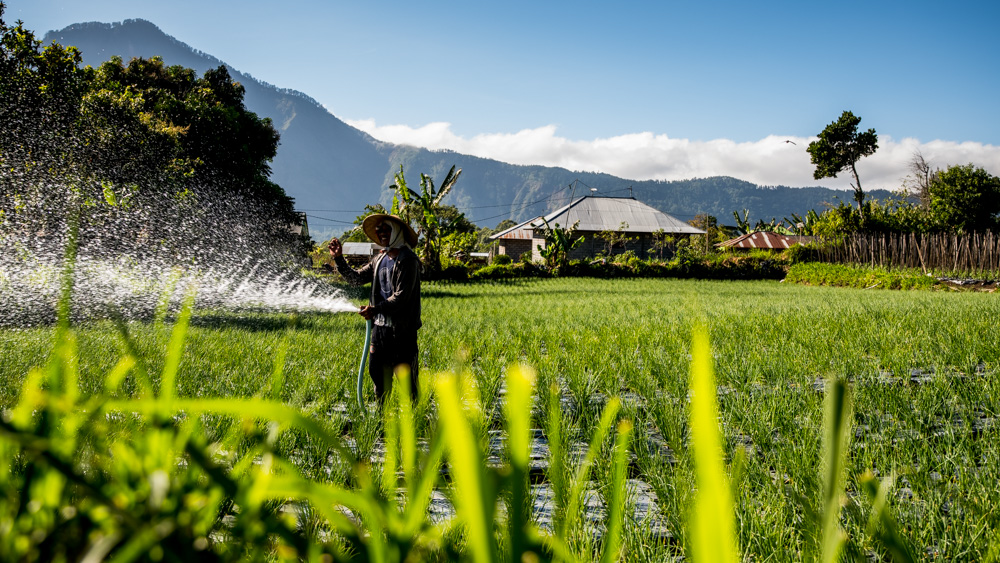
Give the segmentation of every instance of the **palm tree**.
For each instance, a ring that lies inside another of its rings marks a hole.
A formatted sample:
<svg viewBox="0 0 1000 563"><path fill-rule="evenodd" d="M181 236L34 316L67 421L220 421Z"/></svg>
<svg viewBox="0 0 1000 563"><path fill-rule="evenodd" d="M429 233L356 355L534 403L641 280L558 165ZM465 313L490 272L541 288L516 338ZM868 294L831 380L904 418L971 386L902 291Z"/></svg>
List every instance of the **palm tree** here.
<svg viewBox="0 0 1000 563"><path fill-rule="evenodd" d="M392 213L409 222L415 222L418 226L418 233L422 238L420 253L425 269L430 272L441 271L440 252L441 222L438 216L438 209L441 202L454 186L461 173L461 169L456 170L455 166L451 167L439 189L435 187L432 177L421 173L420 192L410 189L406 183L401 164L400 169L395 175L395 184L396 193L393 198Z"/></svg>

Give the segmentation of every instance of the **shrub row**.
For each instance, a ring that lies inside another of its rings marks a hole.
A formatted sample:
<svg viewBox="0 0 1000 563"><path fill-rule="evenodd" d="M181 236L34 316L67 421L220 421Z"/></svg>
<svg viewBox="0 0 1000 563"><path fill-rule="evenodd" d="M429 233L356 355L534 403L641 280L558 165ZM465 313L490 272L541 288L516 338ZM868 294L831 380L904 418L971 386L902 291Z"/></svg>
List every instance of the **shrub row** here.
<svg viewBox="0 0 1000 563"><path fill-rule="evenodd" d="M789 263L781 254L744 256L722 255L706 258L676 259L668 262L652 260L642 260L635 257L620 261L597 260L593 261L578 260L553 268L528 262L506 263L496 263L474 270L458 265L451 266L442 272L441 278L452 280L488 280L539 277L590 277L603 278L648 277L690 278L723 280L784 279Z"/></svg>
<svg viewBox="0 0 1000 563"><path fill-rule="evenodd" d="M857 266L816 262L793 264L789 269L785 281L809 285L819 285L856 288L911 289L935 289L941 286L936 278L922 274L919 270L890 270L880 267Z"/></svg>

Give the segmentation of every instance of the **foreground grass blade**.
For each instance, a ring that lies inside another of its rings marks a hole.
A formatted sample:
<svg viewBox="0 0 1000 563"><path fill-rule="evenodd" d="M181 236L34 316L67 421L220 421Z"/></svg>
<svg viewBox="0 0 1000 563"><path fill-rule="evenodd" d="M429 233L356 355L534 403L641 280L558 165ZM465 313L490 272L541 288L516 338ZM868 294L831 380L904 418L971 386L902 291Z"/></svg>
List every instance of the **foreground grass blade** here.
<svg viewBox="0 0 1000 563"><path fill-rule="evenodd" d="M404 481L408 484L415 482L416 452L416 428L414 419L410 385L411 380L409 370L405 367L395 374L399 414L400 463L404 476Z"/></svg>
<svg viewBox="0 0 1000 563"><path fill-rule="evenodd" d="M183 353L184 344L194 304L195 295L193 290L188 293L183 307L177 321L173 327L171 338L168 345L166 358L161 379L159 396L160 400L170 401L175 397L176 376Z"/></svg>
<svg viewBox="0 0 1000 563"><path fill-rule="evenodd" d="M617 397L613 397L608 402L603 412L583 461L575 474L568 497L568 504L563 525L560 536L565 539L571 531L579 513L581 501L584 501L584 486L589 478L591 468L601 448L608 436L613 423L619 412L621 403Z"/></svg>
<svg viewBox="0 0 1000 563"><path fill-rule="evenodd" d="M457 514L467 527L467 551L473 561L484 562L492 560L494 552L493 541L491 496L488 492L483 458L472 427L459 394L460 384L454 374L444 374L434 383L439 401L440 418L448 448L448 458L451 468L455 492L454 498Z"/></svg>
<svg viewBox="0 0 1000 563"><path fill-rule="evenodd" d="M558 385L552 385L549 390L547 431L550 453L549 469L547 475L552 486L554 498L553 528L562 531L565 519L565 512L568 504L565 468L565 454L562 437L562 417Z"/></svg>
<svg viewBox="0 0 1000 563"><path fill-rule="evenodd" d="M384 432L384 458L382 464L381 487L387 501L392 505L396 506L396 498L395 491L398 484L397 474L399 445L399 420L392 406L392 399L386 401L383 426ZM394 391L393 395L399 396Z"/></svg>
<svg viewBox="0 0 1000 563"><path fill-rule="evenodd" d="M535 377L533 370L523 366L516 366L509 370L507 376L507 398L504 406L508 431L508 442L510 461L513 466L526 470L530 451L530 438L531 408Z"/></svg>
<svg viewBox="0 0 1000 563"><path fill-rule="evenodd" d="M414 534L424 521L427 509L430 504L434 487L437 482L439 472L446 445L444 439L439 435L435 435L431 441L430 451L424 461L419 480L412 484L410 496L408 500L404 525L407 533Z"/></svg>
<svg viewBox="0 0 1000 563"><path fill-rule="evenodd" d="M838 378L828 382L826 389L822 476L823 490L821 556L823 562L831 563L839 560L846 538L839 525L840 513L844 487L844 471L850 435L852 415L852 401L846 382Z"/></svg>
<svg viewBox="0 0 1000 563"><path fill-rule="evenodd" d="M718 424L718 407L711 352L707 330L704 326L696 326L692 337L690 378L691 398L691 439L694 455L697 489L694 506L689 517L692 541L693 561L716 563L739 561L735 524L734 504L723 461L722 442Z"/></svg>
<svg viewBox="0 0 1000 563"><path fill-rule="evenodd" d="M626 474L628 463L628 446L630 442L633 428L632 423L626 420L619 424L613 455L613 474L611 495L609 504L607 526L607 531L601 563L611 563L618 560L622 537L622 531L624 523L624 507L626 499Z"/></svg>
<svg viewBox="0 0 1000 563"><path fill-rule="evenodd" d="M899 527L892 516L889 509L888 497L893 484L893 476L887 477L880 481L870 473L861 477L859 484L872 502L872 506L866 529L867 534L876 538L890 555L893 562L909 563L917 560L909 543L900 532Z"/></svg>
<svg viewBox="0 0 1000 563"><path fill-rule="evenodd" d="M508 533L510 545L510 558L520 560L528 549L528 539L524 530L530 520L528 469L531 443L530 438L531 411L535 374L530 368L519 366L509 368L507 375L507 396L504 406L508 436L508 455L511 467L511 503L508 522L509 526Z"/></svg>
<svg viewBox="0 0 1000 563"><path fill-rule="evenodd" d="M211 413L235 416L250 420L264 419L278 421L285 425L298 428L309 433L326 445L343 451L342 446L337 438L325 428L296 409L280 403L258 399L218 398L220 399L176 399L172 401L124 400L109 400L103 406L104 410L138 413L148 415L163 412L182 412L191 415Z"/></svg>

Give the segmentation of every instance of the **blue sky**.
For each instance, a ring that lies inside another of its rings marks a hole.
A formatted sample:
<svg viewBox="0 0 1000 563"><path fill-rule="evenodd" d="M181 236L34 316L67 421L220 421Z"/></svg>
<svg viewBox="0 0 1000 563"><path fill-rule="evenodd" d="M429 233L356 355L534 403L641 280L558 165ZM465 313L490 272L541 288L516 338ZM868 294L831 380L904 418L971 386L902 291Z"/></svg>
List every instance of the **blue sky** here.
<svg viewBox="0 0 1000 563"><path fill-rule="evenodd" d="M338 117L382 139L477 154L511 162L558 165L580 170L600 170L628 178L674 178L727 174L769 184L815 185L804 145L844 110L851 110L880 134L880 151L858 170L878 187L897 188L913 150L920 150L937 166L971 161L1000 174L1000 34L1000 3L993 1L957 2L889 1L847 2L563 2L370 2L274 1L11 0L4 19L21 19L39 34L83 21L114 22L136 17L149 20L174 37L261 80L311 95ZM845 188L847 180L818 182Z"/></svg>

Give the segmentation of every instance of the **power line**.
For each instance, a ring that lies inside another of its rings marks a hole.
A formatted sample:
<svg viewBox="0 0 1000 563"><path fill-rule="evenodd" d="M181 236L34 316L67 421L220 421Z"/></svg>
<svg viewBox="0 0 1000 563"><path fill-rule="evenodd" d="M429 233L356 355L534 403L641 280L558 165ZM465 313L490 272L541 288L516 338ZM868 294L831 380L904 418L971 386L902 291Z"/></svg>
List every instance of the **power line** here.
<svg viewBox="0 0 1000 563"><path fill-rule="evenodd" d="M318 220L341 224L352 225L356 224L352 221L346 221L328 218L310 214L306 213L307 217Z"/></svg>
<svg viewBox="0 0 1000 563"><path fill-rule="evenodd" d="M364 210L352 210L330 209L301 209L298 211L307 212L316 212L339 213L353 213L357 214L364 213Z"/></svg>
<svg viewBox="0 0 1000 563"><path fill-rule="evenodd" d="M470 219L471 223L477 224L480 222L501 217L506 217L516 212L522 211L534 205L545 202L551 201L554 196L567 188L559 188L551 193L546 198L522 204L518 209L492 216L475 219ZM497 205L496 207L507 207L505 206ZM566 187L572 187L572 183L570 185Z"/></svg>
<svg viewBox="0 0 1000 563"><path fill-rule="evenodd" d="M628 191L631 195L633 188L629 187L605 191L598 191L577 178L566 187L557 189L544 198L522 204L503 213L469 220L472 224L477 224L494 219L510 216L538 204L551 202L554 196L567 189L571 189L575 193L575 186L582 186L601 195L615 194ZM348 213L359 215L365 212L365 210L318 209L303 210L310 219L338 224L354 226L356 222L330 218L312 214L316 212L329 213ZM477 206L454 206L460 211L464 212L475 209L510 208L514 203L506 204L501 204ZM670 212L673 216L695 218L697 213ZM564 196L559 199L575 199L576 195Z"/></svg>

